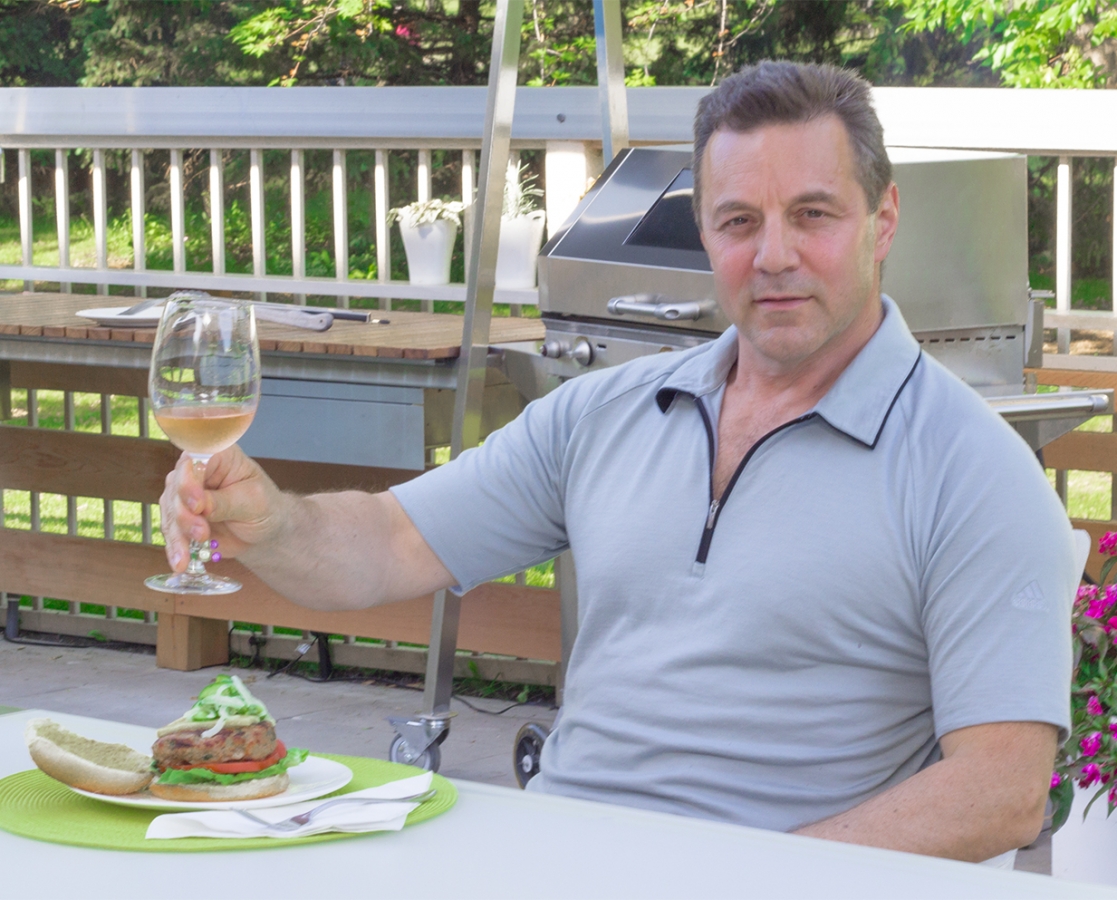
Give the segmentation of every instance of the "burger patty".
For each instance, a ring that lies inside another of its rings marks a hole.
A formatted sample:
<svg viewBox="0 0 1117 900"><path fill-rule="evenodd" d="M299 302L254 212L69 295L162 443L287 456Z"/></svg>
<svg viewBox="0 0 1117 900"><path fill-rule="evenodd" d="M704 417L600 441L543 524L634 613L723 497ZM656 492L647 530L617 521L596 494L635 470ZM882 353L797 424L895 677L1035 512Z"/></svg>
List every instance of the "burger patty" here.
<svg viewBox="0 0 1117 900"><path fill-rule="evenodd" d="M202 737L203 731L183 731L173 732L157 739L152 749L156 766L161 770L168 768L211 763L264 759L274 753L276 746L276 737L273 723L261 722L244 728L225 729L209 737Z"/></svg>

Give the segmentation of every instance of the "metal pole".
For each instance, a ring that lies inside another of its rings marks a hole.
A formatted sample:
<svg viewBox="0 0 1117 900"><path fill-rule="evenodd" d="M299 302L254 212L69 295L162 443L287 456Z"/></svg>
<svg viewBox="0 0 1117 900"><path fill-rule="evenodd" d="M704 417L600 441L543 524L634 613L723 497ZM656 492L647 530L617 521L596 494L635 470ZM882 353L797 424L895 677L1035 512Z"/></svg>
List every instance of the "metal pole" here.
<svg viewBox="0 0 1117 900"><path fill-rule="evenodd" d="M617 153L629 146L628 112L624 75L621 8L620 0L594 0L594 17L599 95L602 117L603 162L607 167Z"/></svg>
<svg viewBox="0 0 1117 900"><path fill-rule="evenodd" d="M457 365L457 380L451 448L451 459L479 443L482 399L485 380L495 280L495 272L506 168L508 163L524 5L523 0L498 0L495 22L485 124L480 167L480 187L476 208L478 216L471 236L462 345ZM449 705L461 599L447 591L439 591L435 598L423 704L424 710L435 713L447 710Z"/></svg>

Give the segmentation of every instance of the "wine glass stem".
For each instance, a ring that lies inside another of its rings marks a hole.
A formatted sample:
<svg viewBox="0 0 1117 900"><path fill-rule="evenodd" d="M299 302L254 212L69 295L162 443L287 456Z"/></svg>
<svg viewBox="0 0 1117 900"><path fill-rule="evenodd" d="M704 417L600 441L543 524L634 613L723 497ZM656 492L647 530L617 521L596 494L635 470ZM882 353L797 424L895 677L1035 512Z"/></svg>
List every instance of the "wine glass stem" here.
<svg viewBox="0 0 1117 900"><path fill-rule="evenodd" d="M186 570L186 574L196 576L203 576L207 574L205 567L201 559L202 550L208 546L202 542L191 540L190 545L190 557ZM207 466L210 456L190 454L192 462L194 474L200 484L204 486Z"/></svg>

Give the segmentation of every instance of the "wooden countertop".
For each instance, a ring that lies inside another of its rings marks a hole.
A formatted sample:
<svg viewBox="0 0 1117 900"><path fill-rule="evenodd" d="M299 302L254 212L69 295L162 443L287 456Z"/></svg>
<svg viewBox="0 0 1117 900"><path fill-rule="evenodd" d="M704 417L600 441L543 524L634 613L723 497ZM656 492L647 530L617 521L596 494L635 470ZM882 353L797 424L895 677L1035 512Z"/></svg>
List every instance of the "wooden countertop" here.
<svg viewBox="0 0 1117 900"><path fill-rule="evenodd" d="M428 360L454 358L460 354L463 318L454 314L423 313L394 310L380 313L390 324L369 324L337 320L327 332L316 332L263 322L258 325L261 351ZM78 310L102 307L125 307L136 301L127 297L108 297L89 294L23 293L0 297L0 335L36 336L85 340L154 343L155 328L117 328L102 327L75 315ZM490 333L492 343L543 339L544 327L540 319L493 317Z"/></svg>

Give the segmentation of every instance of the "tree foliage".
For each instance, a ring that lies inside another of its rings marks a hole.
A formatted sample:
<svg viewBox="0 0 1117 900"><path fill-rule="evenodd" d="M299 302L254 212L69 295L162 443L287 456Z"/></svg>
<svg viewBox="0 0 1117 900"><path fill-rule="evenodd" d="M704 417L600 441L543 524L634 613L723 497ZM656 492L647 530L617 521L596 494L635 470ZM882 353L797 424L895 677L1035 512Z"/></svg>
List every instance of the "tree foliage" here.
<svg viewBox="0 0 1117 900"><path fill-rule="evenodd" d="M0 0L0 83L8 85L390 85L484 84L487 80L495 0ZM1112 83L1117 72L1117 7L1110 0L622 0L626 81L631 85L711 85L747 62L768 58L825 61L858 69L874 83L905 85L1093 86ZM520 82L529 85L596 84L592 4L587 0L525 0Z"/></svg>
<svg viewBox="0 0 1117 900"><path fill-rule="evenodd" d="M1006 86L1031 88L1048 87L1089 88L1117 84L1117 7L1109 0L916 0L900 0L906 14L905 31L913 34L939 30L958 34L964 43L981 45L972 58L975 64L986 65L998 74Z"/></svg>

